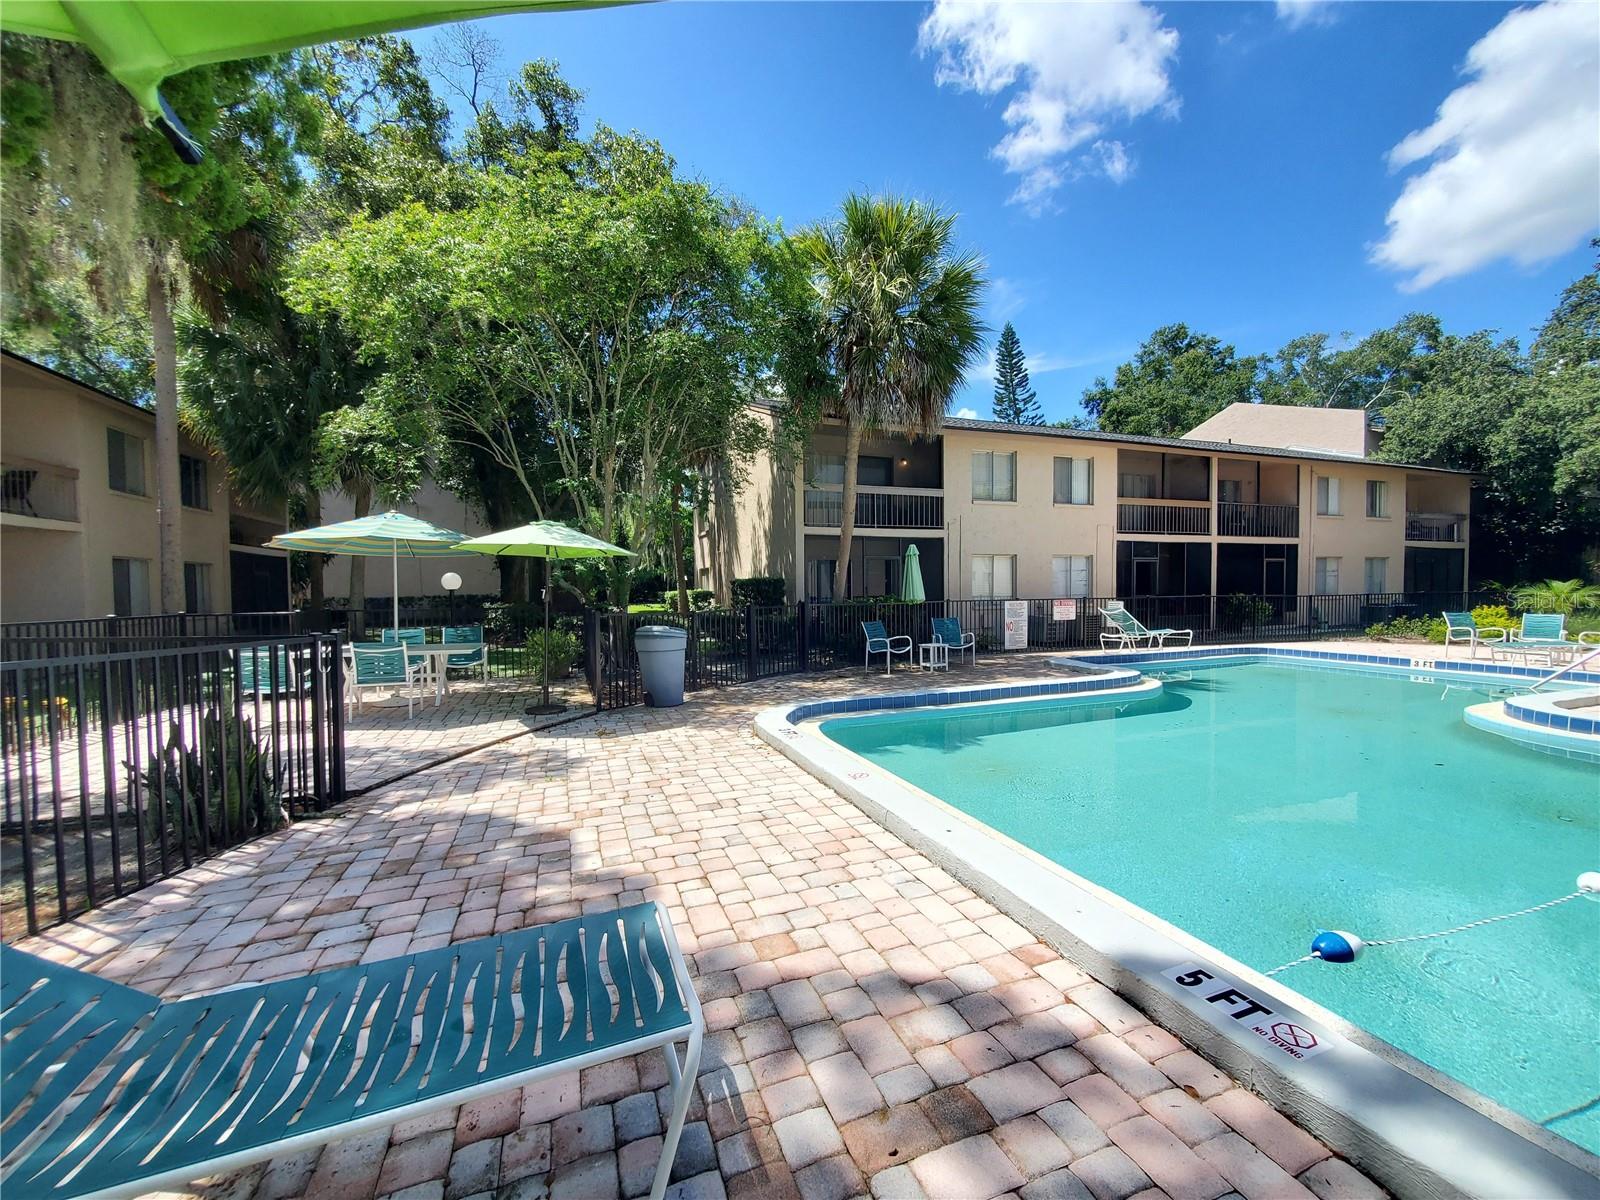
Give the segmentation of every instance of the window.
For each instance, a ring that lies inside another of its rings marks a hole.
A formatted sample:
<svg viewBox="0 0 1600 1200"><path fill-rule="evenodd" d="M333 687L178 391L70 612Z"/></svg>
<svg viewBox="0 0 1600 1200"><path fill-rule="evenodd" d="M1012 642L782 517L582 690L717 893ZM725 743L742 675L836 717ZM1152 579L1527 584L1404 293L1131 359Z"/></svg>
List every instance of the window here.
<svg viewBox="0 0 1600 1200"><path fill-rule="evenodd" d="M1130 472L1119 473L1119 497L1132 499L1155 498L1157 478L1154 474Z"/></svg>
<svg viewBox="0 0 1600 1200"><path fill-rule="evenodd" d="M1243 503L1243 481L1235 479L1218 479L1218 503Z"/></svg>
<svg viewBox="0 0 1600 1200"><path fill-rule="evenodd" d="M1016 501L1015 477L1016 453L977 452L972 455L972 500Z"/></svg>
<svg viewBox="0 0 1600 1200"><path fill-rule="evenodd" d="M210 506L207 465L205 460L188 455L180 455L180 486L181 502L183 506L196 509L209 510Z"/></svg>
<svg viewBox="0 0 1600 1200"><path fill-rule="evenodd" d="M206 563L184 563L185 611L199 613L213 612L211 590L211 565Z"/></svg>
<svg viewBox="0 0 1600 1200"><path fill-rule="evenodd" d="M893 459L885 456L860 455L858 459L857 476L857 485L872 486L893 486Z"/></svg>
<svg viewBox="0 0 1600 1200"><path fill-rule="evenodd" d="M1320 557L1315 560L1315 592L1321 595L1333 595L1339 593L1339 568L1341 560L1337 557Z"/></svg>
<svg viewBox="0 0 1600 1200"><path fill-rule="evenodd" d="M807 599L826 602L833 600L833 582L837 559L816 559L807 563Z"/></svg>
<svg viewBox="0 0 1600 1200"><path fill-rule="evenodd" d="M146 496L144 461L144 439L115 428L108 428L107 435L109 471L108 484L112 490L133 495Z"/></svg>
<svg viewBox="0 0 1600 1200"><path fill-rule="evenodd" d="M150 612L150 596L149 585L150 565L149 560L126 558L112 558L114 610L118 616L146 615Z"/></svg>
<svg viewBox="0 0 1600 1200"><path fill-rule="evenodd" d="M842 486L844 479L844 455L816 453L808 455L806 467L806 476L809 483L820 486Z"/></svg>
<svg viewBox="0 0 1600 1200"><path fill-rule="evenodd" d="M974 599L1009 599L1015 597L1015 555L974 555L971 561L971 592Z"/></svg>
<svg viewBox="0 0 1600 1200"><path fill-rule="evenodd" d="M1390 515L1388 504L1388 483L1380 480L1368 480L1366 486L1367 517L1372 518L1386 518Z"/></svg>
<svg viewBox="0 0 1600 1200"><path fill-rule="evenodd" d="M1053 557L1052 572L1053 596L1086 598L1091 595L1092 567L1092 556L1070 555Z"/></svg>
<svg viewBox="0 0 1600 1200"><path fill-rule="evenodd" d="M1332 477L1319 475L1316 479L1316 511L1318 515L1334 516L1341 515L1340 492L1340 479Z"/></svg>
<svg viewBox="0 0 1600 1200"><path fill-rule="evenodd" d="M1087 505L1092 503L1092 459L1056 457L1054 461L1054 502L1058 504L1070 504Z"/></svg>
<svg viewBox="0 0 1600 1200"><path fill-rule="evenodd" d="M1369 557L1364 560L1364 589L1367 594L1375 594L1387 592L1387 565L1388 559L1384 557Z"/></svg>

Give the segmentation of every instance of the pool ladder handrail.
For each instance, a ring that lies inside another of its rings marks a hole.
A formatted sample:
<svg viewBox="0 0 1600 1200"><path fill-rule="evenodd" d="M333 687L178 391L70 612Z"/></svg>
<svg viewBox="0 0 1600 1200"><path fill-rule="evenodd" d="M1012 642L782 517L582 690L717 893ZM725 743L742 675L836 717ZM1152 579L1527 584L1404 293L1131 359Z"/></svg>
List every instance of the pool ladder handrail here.
<svg viewBox="0 0 1600 1200"><path fill-rule="evenodd" d="M1527 689L1530 693L1535 691L1565 674L1595 659L1600 657L1600 647L1596 647L1587 654L1568 663L1538 680Z"/></svg>

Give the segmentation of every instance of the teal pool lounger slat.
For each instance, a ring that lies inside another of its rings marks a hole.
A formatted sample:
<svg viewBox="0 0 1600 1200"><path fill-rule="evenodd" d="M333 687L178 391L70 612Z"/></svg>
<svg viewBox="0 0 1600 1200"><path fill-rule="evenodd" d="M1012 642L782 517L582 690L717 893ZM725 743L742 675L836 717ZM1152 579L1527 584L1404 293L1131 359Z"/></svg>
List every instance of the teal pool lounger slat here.
<svg viewBox="0 0 1600 1200"><path fill-rule="evenodd" d="M1045 700L831 718L820 725L825 737L1261 972L1303 955L1318 930L1343 929L1376 940L1441 929L1570 893L1578 874L1600 868L1600 766L1540 753L1467 726L1462 710L1496 695L1495 686L1278 659L1174 663L1161 694L1090 704ZM1442 939L1374 949L1349 966L1310 962L1279 976L1282 982L1379 1037L1573 1142L1600 1151L1600 902L1586 897L1553 909Z"/></svg>

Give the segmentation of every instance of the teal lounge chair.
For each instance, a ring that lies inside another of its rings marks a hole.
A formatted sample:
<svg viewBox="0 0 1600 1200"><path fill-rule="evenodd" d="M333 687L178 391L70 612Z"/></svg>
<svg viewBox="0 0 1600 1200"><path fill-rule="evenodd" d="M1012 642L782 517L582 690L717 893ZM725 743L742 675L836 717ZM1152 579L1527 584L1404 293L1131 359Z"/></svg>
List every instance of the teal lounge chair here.
<svg viewBox="0 0 1600 1200"><path fill-rule="evenodd" d="M1099 609L1100 615L1111 628L1103 628L1100 637L1102 649L1119 649L1162 648L1167 640L1181 638L1186 646L1192 644L1193 630L1168 628L1150 629L1137 620L1120 602L1113 601Z"/></svg>
<svg viewBox="0 0 1600 1200"><path fill-rule="evenodd" d="M933 640L945 645L959 657L962 652L971 654L971 661L975 666L976 642L975 633L962 631L959 619L950 617L932 619Z"/></svg>
<svg viewBox="0 0 1600 1200"><path fill-rule="evenodd" d="M892 659L895 654L910 656L913 645L911 637L901 635L889 636L883 621L863 621L861 624L866 640L864 667L870 669L870 659L873 654L884 653L887 674L892 673Z"/></svg>
<svg viewBox="0 0 1600 1200"><path fill-rule="evenodd" d="M1475 658L1478 646L1491 646L1504 642L1509 635L1506 629L1499 627L1478 627L1471 612L1447 612L1442 614L1446 624L1446 656L1453 644L1467 644L1470 648L1470 656Z"/></svg>
<svg viewBox="0 0 1600 1200"><path fill-rule="evenodd" d="M653 901L418 953L170 1002L0 945L0 1029L5 1051L0 1080L6 1123L0 1186L7 1197L129 1196L167 1188L527 1085L539 1079L659 1048L665 1055L674 1096L651 1196L658 1200L665 1191L696 1077L704 1029L700 1006L671 927Z"/></svg>
<svg viewBox="0 0 1600 1200"><path fill-rule="evenodd" d="M1540 657L1553 665L1556 659L1575 654L1581 643L1568 638L1565 631L1565 616L1561 614L1524 614L1518 633L1491 647L1494 658L1522 657L1524 661L1531 657Z"/></svg>

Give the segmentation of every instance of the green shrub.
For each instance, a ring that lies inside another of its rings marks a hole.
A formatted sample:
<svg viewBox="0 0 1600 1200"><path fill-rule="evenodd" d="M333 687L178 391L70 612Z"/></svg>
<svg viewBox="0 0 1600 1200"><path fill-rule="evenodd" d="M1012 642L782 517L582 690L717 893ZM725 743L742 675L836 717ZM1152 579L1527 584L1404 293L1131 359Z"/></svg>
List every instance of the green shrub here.
<svg viewBox="0 0 1600 1200"><path fill-rule="evenodd" d="M553 627L549 632L548 647L548 678L553 680L565 678L580 655L579 639L569 631ZM537 678L541 676L547 656L544 630L536 629L528 634L526 644L529 655L529 668Z"/></svg>
<svg viewBox="0 0 1600 1200"><path fill-rule="evenodd" d="M751 577L734 580L731 585L732 601L736 608L747 605L766 606L779 606L785 603L787 591L786 580L778 577Z"/></svg>
<svg viewBox="0 0 1600 1200"><path fill-rule="evenodd" d="M1274 614L1273 606L1263 598L1242 594L1223 596L1219 615L1225 624L1240 625L1258 625L1268 623Z"/></svg>
<svg viewBox="0 0 1600 1200"><path fill-rule="evenodd" d="M695 611L706 611L713 607L715 599L714 592L708 589L691 589L688 594L691 609Z"/></svg>
<svg viewBox="0 0 1600 1200"><path fill-rule="evenodd" d="M1437 644L1443 644L1446 627L1442 617L1402 617L1374 624L1367 628L1366 637L1381 640L1427 641Z"/></svg>
<svg viewBox="0 0 1600 1200"><path fill-rule="evenodd" d="M176 838L186 829L191 847L203 846L202 830L214 845L227 837L256 836L288 824L282 791L269 760L269 744L258 736L251 718L212 708L201 717L201 740L191 745L178 722L172 722L166 743L140 773L132 762L124 765L145 795L146 838L157 839L163 822Z"/></svg>
<svg viewBox="0 0 1600 1200"><path fill-rule="evenodd" d="M1519 627L1520 621L1503 605L1480 605L1471 610L1474 621L1479 628L1499 628L1514 632Z"/></svg>

